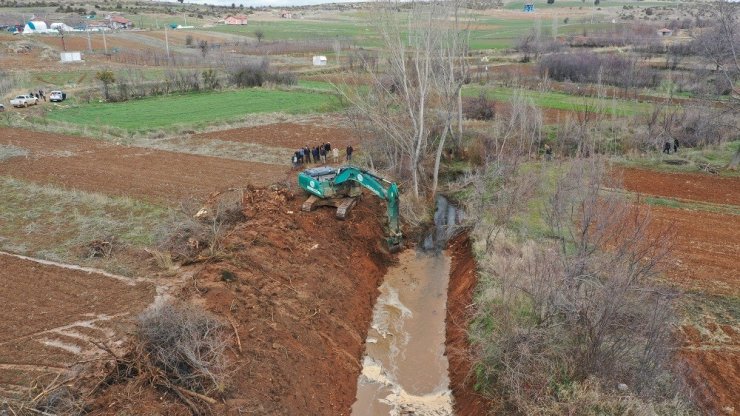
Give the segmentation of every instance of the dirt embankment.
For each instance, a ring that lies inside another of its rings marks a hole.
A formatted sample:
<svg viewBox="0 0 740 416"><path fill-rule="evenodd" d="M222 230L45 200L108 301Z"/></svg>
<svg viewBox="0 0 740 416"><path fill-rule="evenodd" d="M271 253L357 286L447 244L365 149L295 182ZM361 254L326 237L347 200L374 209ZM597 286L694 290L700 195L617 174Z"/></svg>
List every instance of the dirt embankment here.
<svg viewBox="0 0 740 416"><path fill-rule="evenodd" d="M385 250L382 224L386 213L376 197L363 196L346 221L335 220L333 209L323 209L310 213L300 212L303 196L281 191L256 190L244 196L247 220L237 225L224 242L220 260L203 266L179 296L201 305L235 327L241 344L241 352L235 342L232 358L232 381L223 397L213 409L216 414L348 415L356 394L357 379L362 367L363 344L371 321L373 305L378 293L377 288L392 258ZM140 414L162 412L177 414L185 411L172 396L130 383L111 386L95 401L93 415L118 415L123 408Z"/></svg>
<svg viewBox="0 0 740 416"><path fill-rule="evenodd" d="M477 394L474 389L475 377L473 370L472 352L467 333L469 323L472 318L470 306L473 301L473 296L477 283L476 266L472 251L471 242L467 234L456 237L449 245L448 249L452 258L447 303L446 332L446 352L449 362L450 385L454 399L454 410L457 415L484 415L493 407L493 403L488 399Z"/></svg>

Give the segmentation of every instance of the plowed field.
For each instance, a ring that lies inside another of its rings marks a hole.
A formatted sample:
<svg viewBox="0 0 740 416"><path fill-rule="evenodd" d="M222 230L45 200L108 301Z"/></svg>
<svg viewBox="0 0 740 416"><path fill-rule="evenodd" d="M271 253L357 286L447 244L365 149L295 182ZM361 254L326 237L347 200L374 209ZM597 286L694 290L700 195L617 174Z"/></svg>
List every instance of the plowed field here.
<svg viewBox="0 0 740 416"><path fill-rule="evenodd" d="M214 139L226 141L255 143L269 147L279 147L293 149L308 146L314 147L328 141L333 147L337 147L342 151L351 143L356 150L359 142L348 129L311 124L285 123L272 124L219 131L201 134L193 137L203 139Z"/></svg>
<svg viewBox="0 0 740 416"><path fill-rule="evenodd" d="M231 187L243 187L247 185L265 186L284 179L289 167L232 160L132 147L125 147L90 139L7 128L1 128L0 133L0 145L10 145L28 150L29 154L25 157L14 157L0 162L0 175L7 175L35 182L52 184L64 187L157 201L172 205L190 196L202 198L212 192Z"/></svg>
<svg viewBox="0 0 740 416"><path fill-rule="evenodd" d="M0 253L0 303L2 307L2 318L0 322L0 397L12 397L20 395L35 380L46 382L58 374L65 377L74 371L75 363L103 353L90 342L114 342L122 337L131 318L154 300L155 291L152 283L107 277L103 275L42 264L6 255Z"/></svg>
<svg viewBox="0 0 740 416"><path fill-rule="evenodd" d="M727 204L740 206L740 178L732 178L701 174L659 172L632 168L625 168L620 170L623 174L624 184L625 189L643 194L720 204Z"/></svg>
<svg viewBox="0 0 740 416"><path fill-rule="evenodd" d="M691 293L687 307L700 310L701 317L681 328L687 343L678 354L688 365L687 376L702 407L713 414L730 414L738 409L740 402L740 342L737 314L740 296L740 215L717 213L694 209L681 209L653 206L651 209L655 230L669 225L675 233L673 251L667 273L668 278ZM624 169L624 185L627 190L669 198L734 206L740 206L740 179L719 177L699 174L667 173L636 169ZM722 310L713 309L710 299L721 299ZM717 319L725 319L729 324L717 325Z"/></svg>

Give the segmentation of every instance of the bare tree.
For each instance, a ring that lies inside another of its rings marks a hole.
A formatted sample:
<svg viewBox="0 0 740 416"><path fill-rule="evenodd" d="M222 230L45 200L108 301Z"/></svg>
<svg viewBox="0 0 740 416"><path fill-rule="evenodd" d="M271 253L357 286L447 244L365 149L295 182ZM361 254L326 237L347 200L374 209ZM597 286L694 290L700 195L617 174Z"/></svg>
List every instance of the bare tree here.
<svg viewBox="0 0 740 416"><path fill-rule="evenodd" d="M254 34L258 41L258 43L261 43L261 41L264 37L264 32L262 29L259 29L255 30Z"/></svg>
<svg viewBox="0 0 740 416"><path fill-rule="evenodd" d="M410 178L413 194L418 197L423 193L427 169L425 163L434 145L435 134L447 134L452 121L450 99L457 98L462 78L461 71L454 67L461 62L456 55L467 50L467 35L460 36L461 23L457 16L461 3L447 2L412 3L407 10L399 11L396 3L389 0L382 0L377 3L374 23L384 45L380 61L385 63L381 71L368 71L372 81L370 90L339 88L344 98L352 104L352 114L363 127L370 130L385 144L380 146L388 160L388 167L404 177ZM365 68L374 68L366 63Z"/></svg>

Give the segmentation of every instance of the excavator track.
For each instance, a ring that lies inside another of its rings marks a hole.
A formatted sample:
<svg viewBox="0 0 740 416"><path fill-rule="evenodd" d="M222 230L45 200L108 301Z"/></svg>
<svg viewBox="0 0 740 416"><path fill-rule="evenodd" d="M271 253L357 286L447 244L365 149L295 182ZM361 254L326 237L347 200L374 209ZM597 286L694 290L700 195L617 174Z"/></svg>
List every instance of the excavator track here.
<svg viewBox="0 0 740 416"><path fill-rule="evenodd" d="M345 198L337 205L336 218L343 220L346 219L347 216L356 203L358 198Z"/></svg>
<svg viewBox="0 0 740 416"><path fill-rule="evenodd" d="M302 205L301 209L305 212L311 212L315 207L315 206L321 199L314 195L311 195Z"/></svg>

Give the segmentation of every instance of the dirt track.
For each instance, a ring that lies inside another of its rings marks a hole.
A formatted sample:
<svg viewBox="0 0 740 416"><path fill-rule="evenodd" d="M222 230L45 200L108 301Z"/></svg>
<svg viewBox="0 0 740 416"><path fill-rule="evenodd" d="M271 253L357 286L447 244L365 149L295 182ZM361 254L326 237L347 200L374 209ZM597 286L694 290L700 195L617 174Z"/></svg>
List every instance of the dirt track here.
<svg viewBox="0 0 740 416"><path fill-rule="evenodd" d="M98 140L0 127L0 143L20 147L29 151L28 157L16 157L0 162L0 175L7 175L44 184L48 183L64 187L122 196L129 196L174 205L188 197L194 196L202 199L210 193L230 187L243 187L247 185L265 186L284 179L290 167L239 161L140 148L118 146Z"/></svg>
<svg viewBox="0 0 740 416"><path fill-rule="evenodd" d="M120 338L128 326L127 322L154 299L154 285L149 283L124 282L100 275L45 265L0 254L0 280L2 284L0 292L0 302L3 306L3 317L0 321L0 396L11 397L22 392L34 379L47 380L57 374L66 374L72 370L71 366L78 361L102 353L90 341L114 341Z"/></svg>

